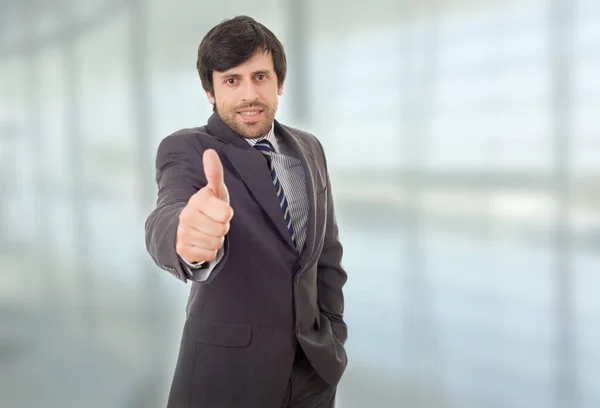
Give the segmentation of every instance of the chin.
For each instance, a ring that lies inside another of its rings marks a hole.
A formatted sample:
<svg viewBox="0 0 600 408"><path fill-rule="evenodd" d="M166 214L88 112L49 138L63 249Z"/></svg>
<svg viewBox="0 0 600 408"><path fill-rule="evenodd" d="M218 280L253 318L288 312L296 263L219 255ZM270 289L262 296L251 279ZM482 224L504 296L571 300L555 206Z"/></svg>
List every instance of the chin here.
<svg viewBox="0 0 600 408"><path fill-rule="evenodd" d="M247 138L256 138L261 137L269 131L270 127L263 123L258 122L253 124L244 123L238 124L239 129L243 131L241 135Z"/></svg>

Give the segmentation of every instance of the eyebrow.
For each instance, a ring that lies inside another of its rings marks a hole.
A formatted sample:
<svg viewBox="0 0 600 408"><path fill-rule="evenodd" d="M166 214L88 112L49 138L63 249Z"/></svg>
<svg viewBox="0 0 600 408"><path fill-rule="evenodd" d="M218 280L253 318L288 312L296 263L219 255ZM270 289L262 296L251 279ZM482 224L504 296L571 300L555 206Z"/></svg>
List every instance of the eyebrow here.
<svg viewBox="0 0 600 408"><path fill-rule="evenodd" d="M220 76L221 79L238 78L240 78L242 75L235 73L225 73ZM259 70L254 72L250 75L253 77L260 74L271 75L273 71L269 70Z"/></svg>

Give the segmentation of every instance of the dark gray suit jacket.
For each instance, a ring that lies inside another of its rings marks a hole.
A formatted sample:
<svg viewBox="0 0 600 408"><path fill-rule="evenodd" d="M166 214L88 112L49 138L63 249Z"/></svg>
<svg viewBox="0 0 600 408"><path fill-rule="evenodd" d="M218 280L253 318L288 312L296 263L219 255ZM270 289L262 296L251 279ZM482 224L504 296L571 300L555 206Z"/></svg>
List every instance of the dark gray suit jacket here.
<svg viewBox="0 0 600 408"><path fill-rule="evenodd" d="M348 277L341 265L342 247L339 241L329 178L323 148L313 135L275 122L275 132L294 148L304 165L309 206L304 262L300 258L287 229L264 157L224 123L215 112L204 127L180 130L162 140L156 156L157 205L146 221L146 246L155 263L183 281L189 280L185 268L174 249L179 215L190 197L206 184L201 154L208 148L216 149L224 168L224 177L234 214L224 244L224 256L204 282L192 281L181 345L169 399L169 408L216 408L243 407L278 408L282 401L292 365L296 346L300 344L313 366L324 380L331 384L337 384L345 370L347 358L344 346L347 336L347 327L343 319L344 300L342 289Z"/></svg>

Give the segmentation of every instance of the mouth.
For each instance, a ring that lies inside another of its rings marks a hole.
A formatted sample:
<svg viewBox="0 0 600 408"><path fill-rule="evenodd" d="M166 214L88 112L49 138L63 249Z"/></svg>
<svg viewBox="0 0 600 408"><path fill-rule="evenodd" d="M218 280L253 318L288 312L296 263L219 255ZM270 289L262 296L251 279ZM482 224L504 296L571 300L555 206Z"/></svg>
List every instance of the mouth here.
<svg viewBox="0 0 600 408"><path fill-rule="evenodd" d="M240 117L241 117L243 121L248 122L252 122L256 121L260 118L263 113L263 110L256 108L257 109L240 111L237 112Z"/></svg>

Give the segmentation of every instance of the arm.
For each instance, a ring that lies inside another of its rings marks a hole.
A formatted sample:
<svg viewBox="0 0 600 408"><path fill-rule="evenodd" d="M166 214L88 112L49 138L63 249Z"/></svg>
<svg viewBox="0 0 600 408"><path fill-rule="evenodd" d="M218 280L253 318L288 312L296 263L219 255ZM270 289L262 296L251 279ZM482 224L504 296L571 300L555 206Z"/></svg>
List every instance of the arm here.
<svg viewBox="0 0 600 408"><path fill-rule="evenodd" d="M344 303L344 298L342 289L347 280L347 275L341 264L343 249L338 236L338 227L336 221L329 174L327 172L327 217L325 229L325 235L323 248L317 264L317 273L318 303L320 310L330 321L334 333L343 344L347 341L347 327L343 319Z"/></svg>
<svg viewBox="0 0 600 408"><path fill-rule="evenodd" d="M158 148L156 159L156 182L158 186L158 195L156 208L148 217L145 224L146 246L149 253L156 264L184 282L188 279L205 280L222 256L223 250L219 251L220 256L214 261L208 262L197 268L189 268L186 263L176 252L176 245L177 228L179 224L179 215L188 202L191 196L206 185L206 179L202 170L202 158L197 156L192 146L181 136L169 136L162 141ZM203 275L204 279L194 279L197 274Z"/></svg>

